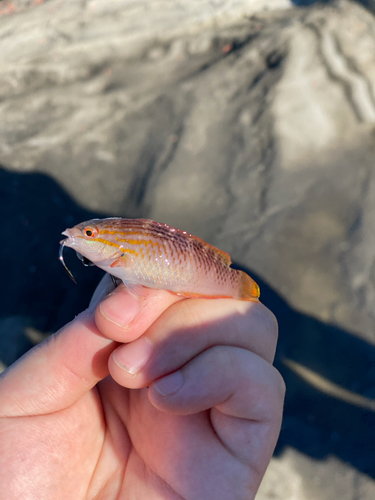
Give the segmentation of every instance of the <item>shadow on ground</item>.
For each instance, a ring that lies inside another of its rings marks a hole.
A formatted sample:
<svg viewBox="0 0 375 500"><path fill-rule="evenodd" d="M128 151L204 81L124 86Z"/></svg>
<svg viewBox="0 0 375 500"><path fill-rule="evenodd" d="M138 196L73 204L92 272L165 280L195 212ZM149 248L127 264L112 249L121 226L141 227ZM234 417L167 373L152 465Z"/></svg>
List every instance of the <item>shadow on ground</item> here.
<svg viewBox="0 0 375 500"><path fill-rule="evenodd" d="M280 337L276 363L287 384L287 392L284 422L276 454L288 445L316 459L333 455L374 477L375 423L374 400L375 382L375 350L373 346L344 330L323 323L313 318L295 311L274 291L265 283L258 279L262 292L262 300L277 316L280 327ZM2 216L0 258L2 265L0 296L0 360L7 366L32 346L33 339L29 331L52 332L67 322L86 306L102 272L95 268L84 268L72 252L66 252L66 260L77 279L77 286L67 277L58 259L58 246L62 230L84 220L94 217L104 217L110 214L92 213L77 204L56 182L46 175L34 173L15 173L0 167L0 204ZM133 214L111 214L132 217ZM256 278L253 271L243 269Z"/></svg>
<svg viewBox="0 0 375 500"><path fill-rule="evenodd" d="M24 330L38 332L53 332L72 318L87 306L88 298L94 289L101 273L99 269L90 268L90 272L79 263L73 252L66 252L66 261L76 277L78 286L73 283L65 273L58 259L59 242L62 238L61 232L79 221L105 215L91 213L74 202L56 182L44 174L32 173L15 173L0 167L0 198L2 243L0 247L0 260L2 264L0 295L0 359L7 366L32 346L32 340Z"/></svg>
<svg viewBox="0 0 375 500"><path fill-rule="evenodd" d="M285 446L291 446L317 460L334 455L370 476L375 477L374 451L375 447L375 349L372 345L343 329L327 324L307 315L296 312L270 287L259 279L262 293L262 302L273 311L279 322L279 340L275 364L286 382L287 392L282 430L276 453L280 453Z"/></svg>

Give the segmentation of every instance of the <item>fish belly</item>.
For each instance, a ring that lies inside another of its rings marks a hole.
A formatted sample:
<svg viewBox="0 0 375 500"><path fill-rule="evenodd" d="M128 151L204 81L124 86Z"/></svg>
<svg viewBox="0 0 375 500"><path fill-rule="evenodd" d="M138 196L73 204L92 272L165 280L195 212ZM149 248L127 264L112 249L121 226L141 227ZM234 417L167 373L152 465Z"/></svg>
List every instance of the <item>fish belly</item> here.
<svg viewBox="0 0 375 500"><path fill-rule="evenodd" d="M210 267L202 265L198 262L191 262L192 259L186 259L184 263L173 264L170 259L162 258L149 262L138 262L134 263L132 277L129 273L123 276L123 281L134 282L150 288L155 288L168 290L175 293L183 294L188 296L229 297L239 298L239 285L236 271L224 266Z"/></svg>

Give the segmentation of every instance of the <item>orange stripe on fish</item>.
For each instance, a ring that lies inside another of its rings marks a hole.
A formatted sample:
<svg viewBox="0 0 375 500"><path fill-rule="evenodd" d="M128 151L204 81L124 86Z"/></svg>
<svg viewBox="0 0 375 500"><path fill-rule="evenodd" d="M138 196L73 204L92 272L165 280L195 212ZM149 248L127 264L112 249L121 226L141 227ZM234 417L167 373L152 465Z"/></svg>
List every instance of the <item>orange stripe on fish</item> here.
<svg viewBox="0 0 375 500"><path fill-rule="evenodd" d="M120 248L120 245L115 243L116 242L111 242L103 238L96 238L95 241L100 242L107 245L114 247Z"/></svg>
<svg viewBox="0 0 375 500"><path fill-rule="evenodd" d="M116 238L116 240L120 242L124 242L133 245L138 245L142 244L155 246L159 246L159 243L153 242L150 240L143 240L145 239L138 240L127 238ZM117 234L119 233L112 232L112 234Z"/></svg>

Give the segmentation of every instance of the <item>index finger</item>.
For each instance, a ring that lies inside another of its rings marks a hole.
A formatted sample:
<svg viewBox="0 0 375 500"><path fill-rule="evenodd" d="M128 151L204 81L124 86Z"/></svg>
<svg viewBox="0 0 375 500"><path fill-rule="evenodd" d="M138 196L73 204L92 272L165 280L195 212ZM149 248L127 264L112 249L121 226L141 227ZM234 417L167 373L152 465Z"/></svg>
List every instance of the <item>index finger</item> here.
<svg viewBox="0 0 375 500"><path fill-rule="evenodd" d="M100 303L96 309L95 316L95 321L101 333L106 337L112 340L123 343L131 342L140 337L169 306L184 299L165 290L160 290L147 288L143 288L140 295L135 295L128 291L125 285L121 284Z"/></svg>

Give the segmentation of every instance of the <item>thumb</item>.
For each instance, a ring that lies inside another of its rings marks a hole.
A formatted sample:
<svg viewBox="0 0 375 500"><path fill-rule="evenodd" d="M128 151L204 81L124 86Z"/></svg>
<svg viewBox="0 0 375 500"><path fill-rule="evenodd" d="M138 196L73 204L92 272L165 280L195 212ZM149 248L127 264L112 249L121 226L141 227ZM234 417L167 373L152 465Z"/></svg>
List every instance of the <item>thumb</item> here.
<svg viewBox="0 0 375 500"><path fill-rule="evenodd" d="M68 407L90 390L99 381L108 375L108 358L118 344L102 336L96 326L93 318L93 314L85 311L51 337L32 349L0 375L0 399L1 403L0 416L5 417L40 415L55 412Z"/></svg>

